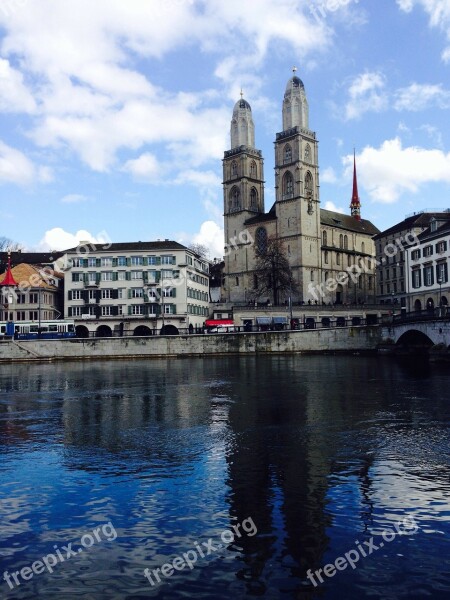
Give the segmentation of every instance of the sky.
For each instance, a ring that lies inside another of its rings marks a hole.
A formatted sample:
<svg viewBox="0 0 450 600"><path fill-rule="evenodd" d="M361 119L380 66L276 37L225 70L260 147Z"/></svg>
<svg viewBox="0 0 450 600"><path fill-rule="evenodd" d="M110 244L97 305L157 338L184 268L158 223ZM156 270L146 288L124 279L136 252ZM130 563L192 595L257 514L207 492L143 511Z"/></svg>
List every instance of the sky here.
<svg viewBox="0 0 450 600"><path fill-rule="evenodd" d="M185 244L200 243L208 246L211 258L223 255L222 157L230 147L230 120L241 90L252 108L257 149L262 150L265 162L266 212L274 202L273 142L281 127L283 94L294 65L305 86L310 110L309 125L319 139L321 207L348 213L352 189L352 160L355 147L362 217L370 220L382 231L417 210L450 207L450 0L94 0L0 0L0 235L21 243L29 250L56 250L75 246L80 240L124 242L169 239Z"/></svg>

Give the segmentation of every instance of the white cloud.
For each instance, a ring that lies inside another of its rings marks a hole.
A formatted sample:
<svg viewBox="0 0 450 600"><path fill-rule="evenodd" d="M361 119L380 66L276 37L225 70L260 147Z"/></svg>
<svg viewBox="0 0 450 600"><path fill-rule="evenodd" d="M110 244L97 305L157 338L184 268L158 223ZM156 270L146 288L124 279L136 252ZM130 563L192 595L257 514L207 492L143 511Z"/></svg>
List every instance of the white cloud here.
<svg viewBox="0 0 450 600"><path fill-rule="evenodd" d="M0 182L6 182L21 185L30 185L37 181L45 183L52 179L52 172L48 167L36 165L21 152L0 141Z"/></svg>
<svg viewBox="0 0 450 600"><path fill-rule="evenodd" d="M450 91L443 89L442 84L433 84L435 85L414 83L409 86L404 88L399 88L395 93L395 102L394 106L396 110L420 111L430 107L437 107L441 109L446 109L450 108Z"/></svg>
<svg viewBox="0 0 450 600"><path fill-rule="evenodd" d="M211 258L222 258L224 253L224 230L215 222L210 220L202 223L199 232L192 237L192 242L195 243L201 244L207 247Z"/></svg>
<svg viewBox="0 0 450 600"><path fill-rule="evenodd" d="M327 201L324 206L325 209L330 211L346 214L347 212L344 208L336 206L332 201Z"/></svg>
<svg viewBox="0 0 450 600"><path fill-rule="evenodd" d="M61 202L67 204L81 203L87 201L88 197L84 195L78 194L68 194L61 198Z"/></svg>
<svg viewBox="0 0 450 600"><path fill-rule="evenodd" d="M386 108L388 104L387 94L385 90L385 77L379 72L366 72L357 76L348 84L349 92L349 99L345 107L345 118L348 120L360 118L365 112L380 112Z"/></svg>
<svg viewBox="0 0 450 600"><path fill-rule="evenodd" d="M415 146L403 148L400 138L395 138L391 140L386 140L379 148L367 147L357 157L358 177L374 201L385 203L394 203L404 192L417 193L422 185L429 183L440 183L450 184L450 154L438 149L429 150ZM344 162L347 166L347 175L350 175L353 164L353 155L345 157Z"/></svg>
<svg viewBox="0 0 450 600"><path fill-rule="evenodd" d="M429 24L432 28L436 27L443 31L449 44L442 52L442 60L445 62L450 62L450 4L449 0L397 0L397 3L400 9L407 13L411 12L415 5L421 6L429 16Z"/></svg>
<svg viewBox="0 0 450 600"><path fill-rule="evenodd" d="M18 112L31 113L35 111L36 105L34 100L30 92L25 86L23 82L23 76L21 72L16 70L11 67L9 61L4 59L0 58L0 111L5 112Z"/></svg>
<svg viewBox="0 0 450 600"><path fill-rule="evenodd" d="M72 234L59 227L55 227L45 232L45 233L38 246L38 250L42 251L53 250L64 250L78 246L82 242L91 242L95 244L107 245L111 241L106 232L100 232L96 236L85 230L80 230Z"/></svg>
<svg viewBox="0 0 450 600"><path fill-rule="evenodd" d="M146 181L150 183L157 183L161 181L166 168L158 160L152 153L147 152L144 153L136 159L131 159L126 162L122 169L124 171L129 173L138 180Z"/></svg>
<svg viewBox="0 0 450 600"><path fill-rule="evenodd" d="M335 172L333 168L329 167L324 169L321 173L321 181L325 183L335 184L338 180Z"/></svg>

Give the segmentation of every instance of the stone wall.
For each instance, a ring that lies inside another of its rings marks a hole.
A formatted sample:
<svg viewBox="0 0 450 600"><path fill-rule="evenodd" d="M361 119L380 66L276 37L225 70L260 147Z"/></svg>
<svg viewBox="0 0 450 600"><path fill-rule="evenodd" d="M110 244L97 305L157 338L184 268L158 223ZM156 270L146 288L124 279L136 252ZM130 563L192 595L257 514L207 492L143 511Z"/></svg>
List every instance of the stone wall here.
<svg viewBox="0 0 450 600"><path fill-rule="evenodd" d="M167 336L116 338L27 341L0 341L0 362L46 360L54 360L124 358L144 357L157 358L235 354L284 353L351 352L375 350L380 340L379 327L354 327L317 330L198 335L184 336Z"/></svg>

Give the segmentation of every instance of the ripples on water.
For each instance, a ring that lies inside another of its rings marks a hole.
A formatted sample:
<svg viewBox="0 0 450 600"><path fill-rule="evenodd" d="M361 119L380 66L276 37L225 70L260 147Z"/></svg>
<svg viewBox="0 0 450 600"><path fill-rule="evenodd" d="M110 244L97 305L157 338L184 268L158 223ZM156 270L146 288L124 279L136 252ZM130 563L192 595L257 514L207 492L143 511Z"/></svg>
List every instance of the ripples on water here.
<svg viewBox="0 0 450 600"><path fill-rule="evenodd" d="M284 598L301 599L448 599L450 595L448 544L450 513L449 455L449 373L418 365L399 364L389 360L358 357L297 357L275 357L0 366L0 553L3 571L16 572L71 542L78 547L81 536L111 521L118 538L101 541L54 568L54 572L39 574L10 590L5 580L0 582L0 597L23 599L105 600L174 599ZM179 571L154 588L143 576L144 568L155 569L212 537L216 545L222 532L250 518L257 528L257 535L244 535L196 563L195 569ZM355 570L347 567L315 588L306 577L307 569L318 570L373 537L374 542L408 516L418 527L417 533L399 536L357 563Z"/></svg>

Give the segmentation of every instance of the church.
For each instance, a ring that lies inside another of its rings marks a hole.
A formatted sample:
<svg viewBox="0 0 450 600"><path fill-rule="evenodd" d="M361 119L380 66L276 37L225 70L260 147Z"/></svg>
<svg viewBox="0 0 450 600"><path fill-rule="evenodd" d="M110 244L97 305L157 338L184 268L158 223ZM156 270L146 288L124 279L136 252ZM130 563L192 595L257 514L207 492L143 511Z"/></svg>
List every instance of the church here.
<svg viewBox="0 0 450 600"><path fill-rule="evenodd" d="M272 298L257 298L256 249L263 250L270 239L278 239L289 262L297 290L292 296L293 303L346 304L375 303L375 247L373 238L379 231L370 221L362 219L355 164L350 214L346 215L320 208L318 140L315 132L309 128L309 110L305 87L294 67L294 74L287 83L282 106L282 129L275 137L275 204L265 213L264 194L264 163L262 152L255 147L255 128L250 104L241 96L234 106L230 129L231 149L224 152L223 173L225 251L224 286L223 294L225 301L234 304L254 302L273 302Z"/></svg>

